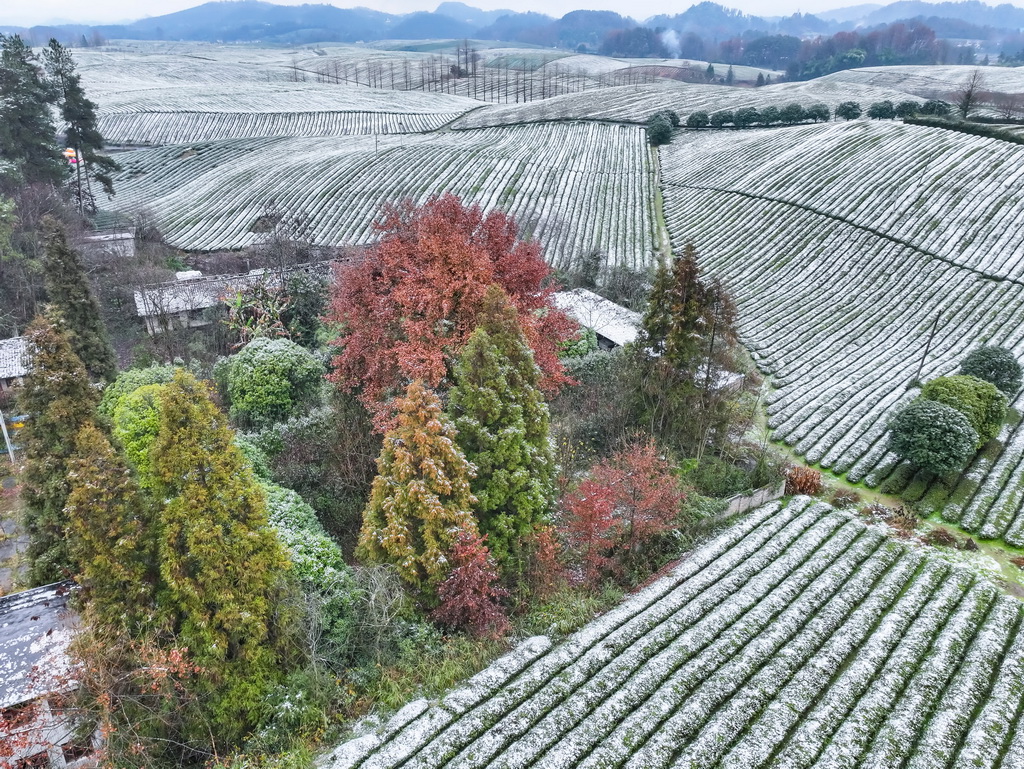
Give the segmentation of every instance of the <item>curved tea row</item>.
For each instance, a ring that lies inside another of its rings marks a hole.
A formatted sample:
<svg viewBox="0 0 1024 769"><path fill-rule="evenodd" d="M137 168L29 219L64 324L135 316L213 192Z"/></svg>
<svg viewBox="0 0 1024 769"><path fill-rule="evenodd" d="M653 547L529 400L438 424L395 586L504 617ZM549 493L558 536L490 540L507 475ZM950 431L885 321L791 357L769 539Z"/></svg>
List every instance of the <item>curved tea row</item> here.
<svg viewBox="0 0 1024 769"><path fill-rule="evenodd" d="M389 725L341 746L320 763L332 769L402 767L537 767L622 767L652 769L659 767L828 769L847 766L971 767L1019 766L1024 757L1024 731L1019 720L1024 702L1024 633L1020 632L1024 606L974 574L899 543L824 504L798 498L785 507L767 506L690 555L676 570L555 647L544 638L533 639L436 703L416 702L399 712Z"/></svg>

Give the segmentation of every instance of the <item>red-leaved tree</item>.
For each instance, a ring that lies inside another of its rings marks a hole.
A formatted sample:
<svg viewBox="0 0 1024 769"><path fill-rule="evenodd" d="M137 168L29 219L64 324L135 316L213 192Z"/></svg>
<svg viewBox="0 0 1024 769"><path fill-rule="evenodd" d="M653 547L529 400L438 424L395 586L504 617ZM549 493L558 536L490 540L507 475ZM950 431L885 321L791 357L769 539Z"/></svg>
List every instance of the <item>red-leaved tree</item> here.
<svg viewBox="0 0 1024 769"><path fill-rule="evenodd" d="M597 464L579 486L563 500L562 531L569 557L577 564L578 580L593 585L608 576L621 576L625 570L634 570L653 559L649 549L658 539L673 529L684 495L668 461L661 457L654 441L635 441Z"/></svg>
<svg viewBox="0 0 1024 769"><path fill-rule="evenodd" d="M568 379L558 358L559 343L575 334L576 325L554 307L551 297L556 287L549 281L550 269L542 259L539 243L518 241L514 219L498 211L484 215L479 206L465 206L454 194L430 199L418 208L410 202L388 206L376 227L382 237L359 263L339 267L327 318L342 328L331 378L341 389L358 392L361 401L374 413L377 429L386 429L390 414L385 405L412 379L423 379L430 388L441 387L450 373L452 363L476 327L485 294L493 283L503 288L518 312L519 323L543 374L541 388L552 392Z"/></svg>
<svg viewBox="0 0 1024 769"><path fill-rule="evenodd" d="M508 596L508 591L500 585L497 565L485 544L486 536L482 537L468 531L461 531L448 557L453 567L448 576L438 589L439 607L433 611L433 618L440 624L459 629L464 629L481 638L498 638L506 633L510 625L507 615L501 605L501 600Z"/></svg>

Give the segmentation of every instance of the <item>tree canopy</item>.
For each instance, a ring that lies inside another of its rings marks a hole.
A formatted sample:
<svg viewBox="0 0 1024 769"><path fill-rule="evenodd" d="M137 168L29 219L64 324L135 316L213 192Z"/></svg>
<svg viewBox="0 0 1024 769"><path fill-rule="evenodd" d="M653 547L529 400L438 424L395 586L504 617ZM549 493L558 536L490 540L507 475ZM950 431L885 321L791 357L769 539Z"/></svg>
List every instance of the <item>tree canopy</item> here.
<svg viewBox="0 0 1024 769"><path fill-rule="evenodd" d="M98 304L91 290L82 264L77 252L68 245L65 229L52 216L43 219L43 235L45 244L44 273L48 298L65 320L71 345L93 379L112 381L117 374L117 359L105 331Z"/></svg>
<svg viewBox="0 0 1024 769"><path fill-rule="evenodd" d="M27 553L30 564L30 574L33 584L44 584L66 578L74 570L65 535L68 521L65 509L70 491L68 476L70 460L74 454L80 430L86 425L95 422L99 395L91 385L84 366L73 350L62 322L56 317L37 317L25 332L31 361L19 399L19 406L30 416L19 437L24 449L25 462L22 492L26 505L25 521L29 542Z"/></svg>
<svg viewBox="0 0 1024 769"><path fill-rule="evenodd" d="M552 392L567 380L558 356L559 344L573 335L576 326L551 303L555 287L549 280L550 270L541 256L539 243L518 240L515 221L497 210L485 215L478 206L466 206L454 195L444 195L417 207L410 203L388 207L376 228L382 237L360 263L340 268L333 292L328 319L343 328L333 363L332 380L346 391L357 391L362 402L375 414L378 430L386 427L391 414L386 404L412 379L423 379L428 387L442 386L449 378L453 362L477 324L484 297L490 285L499 284L519 312L519 323L543 374L542 387Z"/></svg>
<svg viewBox="0 0 1024 769"><path fill-rule="evenodd" d="M544 520L553 500L555 467L550 445L547 407L538 388L540 373L517 323L517 313L496 285L486 294L481 326L472 334L457 363L447 409L457 430L456 442L477 471L470 487L477 501L474 507L481 532L488 536L488 544L500 564L508 567L509 561L522 555L525 543Z"/></svg>
<svg viewBox="0 0 1024 769"><path fill-rule="evenodd" d="M295 619L286 607L288 560L282 546L269 525L266 501L220 412L213 403L206 387L185 371L178 371L160 398L160 428L151 452L159 499L163 500L160 522L159 555L160 589L158 597L159 620L177 644L188 648L190 656L205 673L192 681L198 704L186 727L189 734L209 734L218 749L238 744L260 720L266 695L294 663L291 634Z"/></svg>
<svg viewBox="0 0 1024 769"><path fill-rule="evenodd" d="M889 424L889 448L896 454L908 460L917 467L942 475L961 469L974 452L978 437L967 418L956 409L935 401L918 398L898 413Z"/></svg>
<svg viewBox="0 0 1024 769"><path fill-rule="evenodd" d="M993 384L1010 399L1021 389L1024 371L1013 352L1006 348L995 346L983 346L974 350L965 357L961 364L960 373L973 376Z"/></svg>
<svg viewBox="0 0 1024 769"><path fill-rule="evenodd" d="M979 447L998 434L1005 417L1007 405L1005 396L991 383L970 375L955 375L937 378L926 383L922 389L921 397L928 400L939 402L958 410L966 417L977 435L977 443Z"/></svg>
<svg viewBox="0 0 1024 769"><path fill-rule="evenodd" d="M67 166L57 148L51 108L57 97L51 83L46 80L37 56L19 35L0 34L0 160L11 162L17 169L23 181L58 184L67 177Z"/></svg>

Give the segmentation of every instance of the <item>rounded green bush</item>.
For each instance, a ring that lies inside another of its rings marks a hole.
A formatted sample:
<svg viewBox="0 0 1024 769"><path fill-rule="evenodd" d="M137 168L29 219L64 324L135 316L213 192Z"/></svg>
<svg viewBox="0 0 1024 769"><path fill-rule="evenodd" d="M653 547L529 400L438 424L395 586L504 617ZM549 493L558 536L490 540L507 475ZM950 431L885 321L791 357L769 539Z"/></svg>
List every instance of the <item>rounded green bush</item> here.
<svg viewBox="0 0 1024 769"><path fill-rule="evenodd" d="M995 346L983 346L968 354L962 362L960 372L965 375L970 375L991 383L1008 397L1015 395L1021 389L1024 370L1014 354L1006 348Z"/></svg>
<svg viewBox="0 0 1024 769"><path fill-rule="evenodd" d="M99 409L101 413L108 417L113 417L115 411L121 400L143 386L157 384L165 384L172 381L176 367L169 365L154 365L146 368L125 370L116 379L104 389Z"/></svg>
<svg viewBox="0 0 1024 769"><path fill-rule="evenodd" d="M149 384L140 387L120 397L112 416L113 434L122 447L125 458L136 471L141 488L151 490L155 488L156 482L150 458L150 452L160 427L160 398L167 384Z"/></svg>
<svg viewBox="0 0 1024 769"><path fill-rule="evenodd" d="M672 137L672 126L669 119L659 112L649 118L647 126L647 133L650 144L657 146L670 142Z"/></svg>
<svg viewBox="0 0 1024 769"><path fill-rule="evenodd" d="M938 402L956 409L965 416L977 435L976 447L979 447L997 435L1005 418L1007 404L1006 399L994 384L970 375L954 375L935 379L925 384L920 395L923 399Z"/></svg>
<svg viewBox="0 0 1024 769"><path fill-rule="evenodd" d="M978 437L967 418L960 411L937 401L918 398L898 413L889 424L889 449L918 467L942 475L961 469L975 452Z"/></svg>
<svg viewBox="0 0 1024 769"><path fill-rule="evenodd" d="M289 418L301 407L311 405L317 401L325 371L323 364L310 351L287 339L269 339L260 337L251 341L222 366L232 419L247 425L264 426Z"/></svg>

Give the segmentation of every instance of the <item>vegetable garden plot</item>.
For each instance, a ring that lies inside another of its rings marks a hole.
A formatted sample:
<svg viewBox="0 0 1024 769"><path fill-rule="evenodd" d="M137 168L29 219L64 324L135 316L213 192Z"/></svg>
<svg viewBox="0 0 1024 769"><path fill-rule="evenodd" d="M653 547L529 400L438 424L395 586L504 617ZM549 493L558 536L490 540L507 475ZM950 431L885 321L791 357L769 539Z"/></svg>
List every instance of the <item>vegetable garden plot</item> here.
<svg viewBox="0 0 1024 769"><path fill-rule="evenodd" d="M653 260L654 196L651 156L643 130L633 127L577 123L398 137L294 138L235 140L141 150L121 156L123 170L114 178L118 193L110 205L120 212L150 211L168 243L191 251L239 248L259 241L258 220L269 212L285 217L301 216L315 244L367 244L376 238L373 225L385 204L407 198L418 201L449 191L489 209L499 208L517 217L526 234L540 240L550 263L568 267L578 256L598 248L610 263L642 268Z"/></svg>
<svg viewBox="0 0 1024 769"><path fill-rule="evenodd" d="M904 492L930 510L944 509L948 519L982 536L1024 546L1024 431L1015 422L978 455L962 478L940 479L914 474L886 450L886 421L918 393L907 385L916 376L932 324L939 315L939 328L922 372L922 380L955 372L965 354L981 343L1008 346L1024 359L1024 254L1014 236L1024 225L1024 196L1017 181L1024 170L1024 153L1012 145L895 125L858 123L763 132L710 133L693 141L662 149L666 219L675 249L694 241L707 272L725 280L738 300L742 337L777 386L767 407L776 437L790 444L811 463L894 493Z"/></svg>
<svg viewBox="0 0 1024 769"><path fill-rule="evenodd" d="M768 505L691 554L678 568L555 647L543 638L531 639L437 703L413 702L382 728L342 745L320 762L335 769L401 767L644 767L792 767L828 769L852 765L939 767L1016 765L1024 748L1020 718L1024 688L1019 685L1024 656L1023 606L974 574L912 549L828 506L799 497L784 507Z"/></svg>

